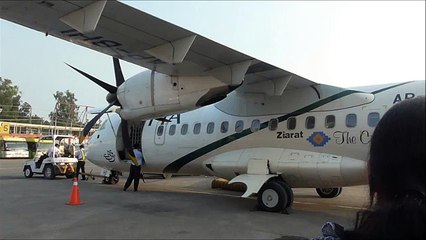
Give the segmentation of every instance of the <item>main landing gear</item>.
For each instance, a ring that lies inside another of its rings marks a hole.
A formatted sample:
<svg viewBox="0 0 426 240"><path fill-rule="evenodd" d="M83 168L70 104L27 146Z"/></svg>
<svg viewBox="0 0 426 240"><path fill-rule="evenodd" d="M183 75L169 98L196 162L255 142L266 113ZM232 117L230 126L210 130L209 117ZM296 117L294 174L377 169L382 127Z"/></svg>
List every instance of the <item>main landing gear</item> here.
<svg viewBox="0 0 426 240"><path fill-rule="evenodd" d="M277 212L288 213L288 209L292 206L293 202L293 192L291 188L283 181L279 179L272 179L264 184L260 190L257 195L257 199L258 207L261 210L271 212Z"/></svg>
<svg viewBox="0 0 426 240"><path fill-rule="evenodd" d="M333 198L339 196L342 191L342 188L340 187L336 188L316 188L316 191L318 195L322 198Z"/></svg>

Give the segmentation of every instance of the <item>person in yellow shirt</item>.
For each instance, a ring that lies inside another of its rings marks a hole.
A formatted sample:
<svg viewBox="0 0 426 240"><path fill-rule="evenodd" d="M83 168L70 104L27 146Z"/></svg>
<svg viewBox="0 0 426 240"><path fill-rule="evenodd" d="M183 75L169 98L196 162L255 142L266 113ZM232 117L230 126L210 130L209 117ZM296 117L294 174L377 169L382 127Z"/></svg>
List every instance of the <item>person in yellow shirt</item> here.
<svg viewBox="0 0 426 240"><path fill-rule="evenodd" d="M75 156L78 159L76 173L76 175L77 179L80 172L85 173L85 165L86 155L85 151L84 146L85 145L81 144L78 151L76 151ZM86 180L86 176L83 173L82 175L81 180Z"/></svg>

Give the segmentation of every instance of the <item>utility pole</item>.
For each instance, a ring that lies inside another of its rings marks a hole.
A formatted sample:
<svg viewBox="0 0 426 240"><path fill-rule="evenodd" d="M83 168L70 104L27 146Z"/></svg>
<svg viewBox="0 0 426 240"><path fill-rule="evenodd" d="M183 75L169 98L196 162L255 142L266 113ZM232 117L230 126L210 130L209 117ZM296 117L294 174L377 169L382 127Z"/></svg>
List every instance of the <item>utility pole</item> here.
<svg viewBox="0 0 426 240"><path fill-rule="evenodd" d="M76 105L79 110L81 108L79 107L84 107L84 109L81 114L81 116L79 118L80 122L83 123L83 127L87 124L88 120L88 109L90 108L94 108L93 106L85 105ZM81 131L79 134L79 137L81 137Z"/></svg>
<svg viewBox="0 0 426 240"><path fill-rule="evenodd" d="M29 118L30 116L29 122L31 125L32 121L32 107L30 107L30 109L29 116L30 114Z"/></svg>

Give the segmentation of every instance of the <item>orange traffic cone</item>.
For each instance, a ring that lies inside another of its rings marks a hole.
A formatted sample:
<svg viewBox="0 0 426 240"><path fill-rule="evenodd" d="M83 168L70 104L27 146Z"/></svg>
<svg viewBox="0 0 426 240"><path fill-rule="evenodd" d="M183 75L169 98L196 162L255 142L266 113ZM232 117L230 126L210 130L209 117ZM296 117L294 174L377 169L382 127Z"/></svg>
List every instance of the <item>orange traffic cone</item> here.
<svg viewBox="0 0 426 240"><path fill-rule="evenodd" d="M80 199L78 187L78 179L75 177L74 176L73 182L73 186L71 194L70 201L67 205L78 205L83 204L80 201Z"/></svg>

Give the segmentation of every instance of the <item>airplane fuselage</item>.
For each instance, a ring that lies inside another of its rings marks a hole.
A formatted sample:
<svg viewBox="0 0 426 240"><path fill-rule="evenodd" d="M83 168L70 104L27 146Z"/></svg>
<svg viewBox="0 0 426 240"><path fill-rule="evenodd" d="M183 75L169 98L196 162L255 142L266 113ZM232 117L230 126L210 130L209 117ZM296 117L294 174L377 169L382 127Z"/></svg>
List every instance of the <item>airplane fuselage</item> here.
<svg viewBox="0 0 426 240"><path fill-rule="evenodd" d="M134 121L133 126L133 142L141 142L146 164L143 168L145 172L200 175L211 175L231 179L248 171L248 162L255 160L266 160L270 173L279 174L292 187L325 187L358 185L367 183L366 161L368 157L370 138L379 119L392 105L407 98L424 95L425 90L424 81L417 81L387 86L383 86L370 89L368 93L364 91L327 89L327 86L319 86L315 91L310 88L285 91L282 96L271 96L234 92L219 103L169 117L170 122L153 121ZM123 154L124 148L119 131L120 119L117 114L113 114L92 137L89 143L88 159L102 167L122 171L128 171L128 164Z"/></svg>

